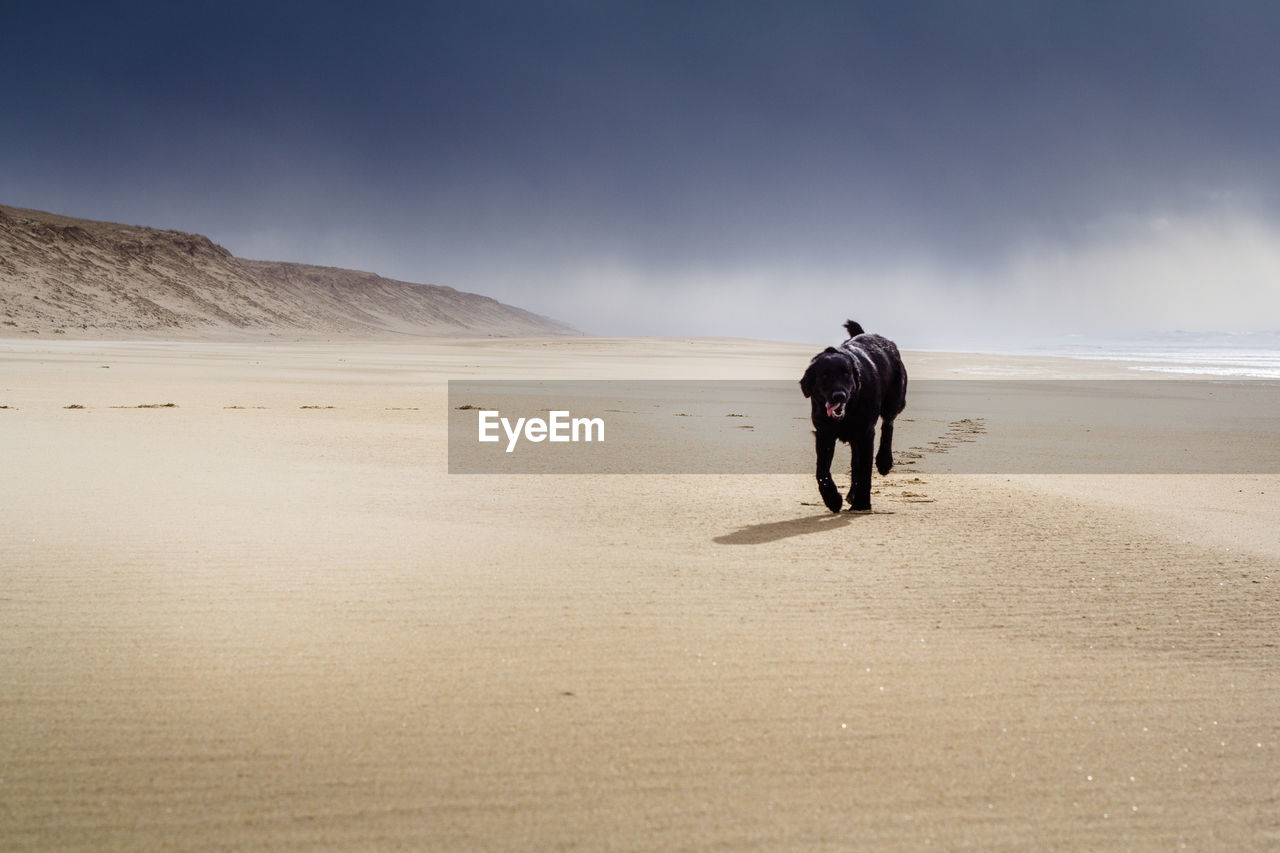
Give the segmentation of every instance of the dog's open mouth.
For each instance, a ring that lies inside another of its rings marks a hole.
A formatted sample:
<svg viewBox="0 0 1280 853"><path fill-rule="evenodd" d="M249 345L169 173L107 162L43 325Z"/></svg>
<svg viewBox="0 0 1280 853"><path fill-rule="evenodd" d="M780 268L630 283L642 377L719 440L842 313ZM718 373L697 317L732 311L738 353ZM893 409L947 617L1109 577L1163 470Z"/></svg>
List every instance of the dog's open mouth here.
<svg viewBox="0 0 1280 853"><path fill-rule="evenodd" d="M845 402L833 403L828 401L826 404L826 412L829 417L837 420L842 418L845 412Z"/></svg>

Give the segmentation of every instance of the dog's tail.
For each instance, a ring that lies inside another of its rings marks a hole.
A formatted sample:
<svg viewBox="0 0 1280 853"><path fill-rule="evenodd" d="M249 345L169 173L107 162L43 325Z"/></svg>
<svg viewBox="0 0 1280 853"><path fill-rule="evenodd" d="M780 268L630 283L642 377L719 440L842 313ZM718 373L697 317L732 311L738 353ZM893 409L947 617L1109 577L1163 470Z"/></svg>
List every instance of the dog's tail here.
<svg viewBox="0 0 1280 853"><path fill-rule="evenodd" d="M843 327L847 330L850 338L855 337L864 333L864 331L860 324L852 320L847 320Z"/></svg>

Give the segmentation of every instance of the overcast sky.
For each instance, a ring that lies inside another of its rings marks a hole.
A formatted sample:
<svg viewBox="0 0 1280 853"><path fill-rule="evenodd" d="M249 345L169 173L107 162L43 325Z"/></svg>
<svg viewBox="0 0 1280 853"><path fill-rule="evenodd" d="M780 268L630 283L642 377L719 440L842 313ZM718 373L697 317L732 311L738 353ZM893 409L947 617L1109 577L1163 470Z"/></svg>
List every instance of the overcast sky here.
<svg viewBox="0 0 1280 853"><path fill-rule="evenodd" d="M0 13L0 203L206 234L240 256L344 266L485 293L600 334L714 335L814 341L838 340L845 316L920 348L1175 329L1236 331L1280 327L1280 2L802 2L633 2L279 3L8 3Z"/></svg>

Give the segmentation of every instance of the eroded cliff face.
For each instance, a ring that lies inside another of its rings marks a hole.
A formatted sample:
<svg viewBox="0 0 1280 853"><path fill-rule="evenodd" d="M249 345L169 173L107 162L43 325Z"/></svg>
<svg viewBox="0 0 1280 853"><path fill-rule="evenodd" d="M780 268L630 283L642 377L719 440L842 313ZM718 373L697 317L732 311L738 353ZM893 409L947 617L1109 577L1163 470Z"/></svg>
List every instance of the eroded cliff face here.
<svg viewBox="0 0 1280 853"><path fill-rule="evenodd" d="M70 218L37 211L0 207L0 334L140 334L225 333L233 335L450 336L527 336L577 334L569 326L486 297L445 287L389 280L372 273L299 264L242 260L202 235Z"/></svg>

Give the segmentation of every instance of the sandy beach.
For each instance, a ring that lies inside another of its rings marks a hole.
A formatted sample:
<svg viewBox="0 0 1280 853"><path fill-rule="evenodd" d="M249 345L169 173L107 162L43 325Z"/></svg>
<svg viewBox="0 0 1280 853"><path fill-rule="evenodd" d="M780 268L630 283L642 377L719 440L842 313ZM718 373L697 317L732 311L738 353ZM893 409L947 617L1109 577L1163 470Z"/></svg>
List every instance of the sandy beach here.
<svg viewBox="0 0 1280 853"><path fill-rule="evenodd" d="M926 475L903 467L874 482L875 513L832 515L820 506L811 475L452 476L447 473L447 379L797 379L813 348L735 340L573 339L355 343L145 342L0 340L0 624L0 849L843 850L1273 850L1280 846L1280 535L1280 475ZM1132 378L1122 364L1008 356L905 353L912 378Z"/></svg>

